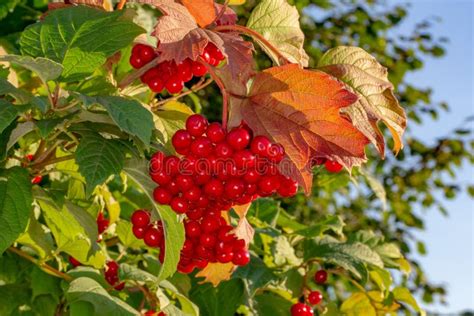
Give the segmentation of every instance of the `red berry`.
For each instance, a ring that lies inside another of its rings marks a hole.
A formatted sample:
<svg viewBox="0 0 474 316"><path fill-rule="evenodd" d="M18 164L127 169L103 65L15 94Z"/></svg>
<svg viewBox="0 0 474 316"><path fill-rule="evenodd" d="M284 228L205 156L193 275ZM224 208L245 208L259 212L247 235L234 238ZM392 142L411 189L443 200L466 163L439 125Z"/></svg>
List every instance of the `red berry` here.
<svg viewBox="0 0 474 316"><path fill-rule="evenodd" d="M154 173L151 174L151 177L153 181L162 186L167 185L171 180L172 179L170 175L164 170Z"/></svg>
<svg viewBox="0 0 474 316"><path fill-rule="evenodd" d="M186 122L186 128L187 130L192 136L197 137L203 135L207 128L208 124L208 122L206 118L201 115L197 114L192 115L187 118Z"/></svg>
<svg viewBox="0 0 474 316"><path fill-rule="evenodd" d="M192 254L194 246L193 242L189 239L186 239L181 250L181 252L182 254L187 256Z"/></svg>
<svg viewBox="0 0 474 316"><path fill-rule="evenodd" d="M164 164L164 170L167 174L171 175L175 175L179 173L180 169L180 164L181 162L179 158L175 156L171 155L166 157L165 157L163 162Z"/></svg>
<svg viewBox="0 0 474 316"><path fill-rule="evenodd" d="M210 181L211 180L211 176L207 170L198 170L195 175L194 178L195 183L199 185L203 185Z"/></svg>
<svg viewBox="0 0 474 316"><path fill-rule="evenodd" d="M185 199L191 202L198 202L201 197L201 190L198 186L194 186L189 189L185 191L184 190L183 196Z"/></svg>
<svg viewBox="0 0 474 316"><path fill-rule="evenodd" d="M165 87L170 94L176 94L180 92L181 92L184 87L184 84L182 80L179 76L175 75L170 77L165 84Z"/></svg>
<svg viewBox="0 0 474 316"><path fill-rule="evenodd" d="M245 174L243 178L247 183L257 183L260 178L260 175L256 169L249 169Z"/></svg>
<svg viewBox="0 0 474 316"><path fill-rule="evenodd" d="M151 227L146 230L143 240L144 239L145 244L150 247L159 247L163 237L160 231L157 229L153 227Z"/></svg>
<svg viewBox="0 0 474 316"><path fill-rule="evenodd" d="M176 181L179 188L181 192L185 192L193 187L194 185L192 177L188 175L179 175L176 177Z"/></svg>
<svg viewBox="0 0 474 316"><path fill-rule="evenodd" d="M189 208L188 202L183 198L181 197L174 197L171 202L170 205L171 207L175 212L179 214L183 214L187 212Z"/></svg>
<svg viewBox="0 0 474 316"><path fill-rule="evenodd" d="M231 200L234 199L239 198L245 191L245 185L243 181L244 180L234 178L227 181L224 188L225 197Z"/></svg>
<svg viewBox="0 0 474 316"><path fill-rule="evenodd" d="M195 258L193 261L193 262L196 267L196 268L201 270L205 268L208 264L208 261L204 259L200 258Z"/></svg>
<svg viewBox="0 0 474 316"><path fill-rule="evenodd" d="M193 220L197 220L201 219L204 213L202 209L190 209L186 214L189 219Z"/></svg>
<svg viewBox="0 0 474 316"><path fill-rule="evenodd" d="M147 45L143 45L140 50L139 55L140 57L143 61L146 64L153 60L155 57L156 56L155 51L152 47Z"/></svg>
<svg viewBox="0 0 474 316"><path fill-rule="evenodd" d="M200 224L196 221L189 221L185 222L185 227L186 235L190 237L191 238L196 238L200 236L201 234L201 228Z"/></svg>
<svg viewBox="0 0 474 316"><path fill-rule="evenodd" d="M328 273L324 270L318 270L315 274L314 279L317 284L322 284L326 283L328 275Z"/></svg>
<svg viewBox="0 0 474 316"><path fill-rule="evenodd" d="M241 250L245 250L246 243L245 242L243 239L234 239L232 245L234 250L237 251Z"/></svg>
<svg viewBox="0 0 474 316"><path fill-rule="evenodd" d="M194 265L192 264L187 264L185 265L178 265L178 271L183 274L187 274L191 273L194 269Z"/></svg>
<svg viewBox="0 0 474 316"><path fill-rule="evenodd" d="M230 131L227 135L226 140L227 142L233 149L238 150L242 150L246 148L249 144L250 140L250 133L244 128L242 128L238 127L240 128L235 128Z"/></svg>
<svg viewBox="0 0 474 316"><path fill-rule="evenodd" d="M258 183L259 194L263 196L268 196L274 193L279 187L280 186L279 177L275 176L265 176L261 178L261 179Z"/></svg>
<svg viewBox="0 0 474 316"><path fill-rule="evenodd" d="M151 69L150 69L141 76L141 81L144 83L149 84L149 83L152 79L159 78L160 74L158 69L156 67Z"/></svg>
<svg viewBox="0 0 474 316"><path fill-rule="evenodd" d="M343 168L343 166L337 162L336 161L332 161L328 160L325 163L325 167L328 172L335 173L339 173Z"/></svg>
<svg viewBox="0 0 474 316"><path fill-rule="evenodd" d="M225 140L226 133L224 129L222 127L220 123L214 122L209 125L206 132L207 137L214 143L219 143Z"/></svg>
<svg viewBox="0 0 474 316"><path fill-rule="evenodd" d="M252 196L257 193L258 189L258 188L257 184L253 183L249 183L246 185L246 189L245 194L248 195L252 195Z"/></svg>
<svg viewBox="0 0 474 316"><path fill-rule="evenodd" d="M78 260L71 256L70 255L68 259L70 264L74 267L80 266L82 265Z"/></svg>
<svg viewBox="0 0 474 316"><path fill-rule="evenodd" d="M210 197L216 198L221 196L223 194L224 188L222 184L219 180L215 179L213 179L207 183L204 188L204 193Z"/></svg>
<svg viewBox="0 0 474 316"><path fill-rule="evenodd" d="M198 157L207 157L212 154L213 148L211 141L208 138L204 137L199 137L193 141L191 145L191 153Z"/></svg>
<svg viewBox="0 0 474 316"><path fill-rule="evenodd" d="M173 195L166 189L162 187L156 187L153 193L154 200L158 203L164 205L168 205L173 197Z"/></svg>
<svg viewBox="0 0 474 316"><path fill-rule="evenodd" d="M32 154L27 154L26 156L25 154L25 159L30 162L34 160L34 155Z"/></svg>
<svg viewBox="0 0 474 316"><path fill-rule="evenodd" d="M287 177L282 176L281 178L280 176L280 181L281 183L277 191L278 194L283 197L290 197L295 196L298 190L298 185L297 181L295 181Z"/></svg>
<svg viewBox="0 0 474 316"><path fill-rule="evenodd" d="M303 303L295 303L291 308L291 316L310 316L314 315L313 311L310 306L307 305Z"/></svg>
<svg viewBox="0 0 474 316"><path fill-rule="evenodd" d="M40 175L33 177L31 181L32 184L40 184L42 181L43 177Z"/></svg>
<svg viewBox="0 0 474 316"><path fill-rule="evenodd" d="M161 93L163 90L165 86L165 82L160 78L154 77L147 82L150 89L151 90L156 93Z"/></svg>
<svg viewBox="0 0 474 316"><path fill-rule="evenodd" d="M250 261L250 255L248 251L244 249L240 249L240 250L234 252L233 259L232 257L232 262L236 265L240 266L244 266L248 264Z"/></svg>
<svg viewBox="0 0 474 316"><path fill-rule="evenodd" d="M209 233L214 232L218 230L220 226L220 222L218 217L214 216L210 216L208 215L204 217L201 222L201 227L203 231Z"/></svg>
<svg viewBox="0 0 474 316"><path fill-rule="evenodd" d="M218 60L219 61L221 61L225 59L225 57L221 51L212 43L209 43L206 47L207 52L211 55L210 56Z"/></svg>
<svg viewBox="0 0 474 316"><path fill-rule="evenodd" d="M253 154L264 157L268 157L271 145L272 145L270 140L265 136L257 136L253 138L253 139L250 147Z"/></svg>
<svg viewBox="0 0 474 316"><path fill-rule="evenodd" d="M117 274L119 269L119 265L114 261L110 261L106 264L107 266L106 275L113 275Z"/></svg>
<svg viewBox="0 0 474 316"><path fill-rule="evenodd" d="M233 157L236 167L242 170L247 170L254 167L256 163L256 156L249 150L243 150L236 152Z"/></svg>
<svg viewBox="0 0 474 316"><path fill-rule="evenodd" d="M200 62L194 61L192 65L192 71L194 76L199 77L203 76L207 73L207 69L205 65Z"/></svg>
<svg viewBox="0 0 474 316"><path fill-rule="evenodd" d="M199 241L201 245L207 248L212 248L216 244L217 240L215 236L210 234L202 234L200 237Z"/></svg>
<svg viewBox="0 0 474 316"><path fill-rule="evenodd" d="M144 66L147 63L138 55L134 55L132 54L129 61L133 68L138 69Z"/></svg>
<svg viewBox="0 0 474 316"><path fill-rule="evenodd" d="M279 144L272 144L269 149L269 155L268 157L272 162L277 163L281 162L281 160L283 160L285 153L284 147Z"/></svg>
<svg viewBox="0 0 474 316"><path fill-rule="evenodd" d="M137 239L143 239L145 235L146 229L146 227L143 227L133 226L132 231L134 235Z"/></svg>
<svg viewBox="0 0 474 316"><path fill-rule="evenodd" d="M150 214L148 211L142 210L137 210L132 214L131 221L133 225L133 226L142 227L147 227L150 223Z"/></svg>
<svg viewBox="0 0 474 316"><path fill-rule="evenodd" d="M165 156L162 152L155 152L157 153L153 154L150 160L150 164L149 169L150 173L155 173L160 171L163 169L164 163L163 163Z"/></svg>
<svg viewBox="0 0 474 316"><path fill-rule="evenodd" d="M209 259L212 255L211 251L207 248L200 244L199 243L196 247L196 252L198 256L198 258L203 259Z"/></svg>
<svg viewBox="0 0 474 316"><path fill-rule="evenodd" d="M177 73L180 78L183 82L186 82L190 81L193 77L192 66L192 61L189 59L185 59L185 60L178 64L177 67Z"/></svg>
<svg viewBox="0 0 474 316"><path fill-rule="evenodd" d="M232 261L234 256L234 253L232 252L219 252L216 257L218 262L223 263L228 263Z"/></svg>
<svg viewBox="0 0 474 316"><path fill-rule="evenodd" d="M222 143L217 144L215 148L215 153L217 157L222 158L228 158L232 157L233 153L233 149L232 148L229 144L225 142L220 142Z"/></svg>
<svg viewBox="0 0 474 316"><path fill-rule="evenodd" d="M322 301L323 297L321 293L322 292L316 291L312 291L308 296L308 302L312 305L316 305L320 303Z"/></svg>

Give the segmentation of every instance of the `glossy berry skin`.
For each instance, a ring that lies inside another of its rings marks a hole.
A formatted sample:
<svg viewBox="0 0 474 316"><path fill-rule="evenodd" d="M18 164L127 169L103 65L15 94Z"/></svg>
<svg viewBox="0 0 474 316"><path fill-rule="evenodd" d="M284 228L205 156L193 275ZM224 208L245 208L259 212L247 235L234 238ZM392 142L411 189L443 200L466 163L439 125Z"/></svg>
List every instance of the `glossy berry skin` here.
<svg viewBox="0 0 474 316"><path fill-rule="evenodd" d="M216 231L219 229L220 225L219 218L218 218L215 216L210 216L208 215L203 218L201 222L201 227L203 231L207 233L211 233Z"/></svg>
<svg viewBox="0 0 474 316"><path fill-rule="evenodd" d="M272 145L270 140L265 136L257 136L253 138L253 139L250 146L251 152L256 155L258 155L262 157L268 157L271 145Z"/></svg>
<svg viewBox="0 0 474 316"><path fill-rule="evenodd" d="M40 175L33 177L31 181L32 184L40 184L42 181L43 177Z"/></svg>
<svg viewBox="0 0 474 316"><path fill-rule="evenodd" d="M108 227L110 223L109 220L105 219L103 212L100 212L96 220L97 225L98 229L98 234L102 234Z"/></svg>
<svg viewBox="0 0 474 316"><path fill-rule="evenodd" d="M197 114L192 115L187 118L186 122L186 129L192 136L197 137L201 136L202 135L206 132L208 124L207 120L201 115Z"/></svg>
<svg viewBox="0 0 474 316"><path fill-rule="evenodd" d="M318 270L315 274L314 279L317 284L325 284L327 280L328 275L327 271L323 270Z"/></svg>
<svg viewBox="0 0 474 316"><path fill-rule="evenodd" d="M165 83L165 87L167 91L171 94L176 94L180 92L181 92L184 87L184 84L182 80L179 76L173 76L168 79L169 80Z"/></svg>
<svg viewBox="0 0 474 316"><path fill-rule="evenodd" d="M197 157L207 157L211 155L213 150L213 147L211 142L208 138L204 137L199 137L193 141L191 145L191 153Z"/></svg>
<svg viewBox="0 0 474 316"><path fill-rule="evenodd" d="M295 181L287 177L280 177L281 181L280 187L277 189L277 193L282 197L290 197L295 196L298 190L298 183Z"/></svg>
<svg viewBox="0 0 474 316"><path fill-rule="evenodd" d="M228 158L232 157L233 153L234 152L232 148L229 144L225 142L220 142L222 143L217 144L214 151L215 151L216 156L220 158Z"/></svg>
<svg viewBox="0 0 474 316"><path fill-rule="evenodd" d="M154 153L151 158L150 161L149 169L150 173L156 173L162 170L164 165L164 161L165 155L161 152L157 151L159 152Z"/></svg>
<svg viewBox="0 0 474 316"><path fill-rule="evenodd" d="M143 239L145 235L146 231L146 228L144 227L133 226L132 231L134 235L137 239Z"/></svg>
<svg viewBox="0 0 474 316"><path fill-rule="evenodd" d="M194 76L199 77L203 76L207 73L207 69L205 65L199 62L195 61L192 65L192 72Z"/></svg>
<svg viewBox="0 0 474 316"><path fill-rule="evenodd" d="M295 303L291 308L291 316L310 316L314 315L313 311L310 306L307 305L303 303Z"/></svg>
<svg viewBox="0 0 474 316"><path fill-rule="evenodd" d="M78 260L71 256L70 255L68 259L69 262L73 267L77 267L82 265Z"/></svg>
<svg viewBox="0 0 474 316"><path fill-rule="evenodd" d="M153 227L151 227L146 230L146 231L143 239L146 245L150 247L159 247L163 237L160 231L157 229Z"/></svg>
<svg viewBox="0 0 474 316"><path fill-rule="evenodd" d="M209 139L212 142L216 144L221 142L225 140L226 134L225 130L222 127L220 123L215 122L210 124L209 125L207 129L206 134Z"/></svg>
<svg viewBox="0 0 474 316"><path fill-rule="evenodd" d="M172 143L175 148L185 148L190 146L192 142L192 137L190 133L188 131L184 130L179 130L173 135L172 139Z"/></svg>
<svg viewBox="0 0 474 316"><path fill-rule="evenodd" d="M177 65L177 73L180 78L183 82L187 82L191 80L193 78L192 65L192 61L189 59L187 59Z"/></svg>
<svg viewBox="0 0 474 316"><path fill-rule="evenodd" d="M137 210L132 214L131 221L133 225L133 226L142 227L147 227L150 223L150 213L144 210Z"/></svg>
<svg viewBox="0 0 474 316"><path fill-rule="evenodd" d="M187 212L189 208L188 202L183 198L181 197L174 197L171 202L170 205L171 207L175 212L179 214L183 214Z"/></svg>
<svg viewBox="0 0 474 316"><path fill-rule="evenodd" d="M247 265L250 261L250 255L248 251L244 249L240 249L240 250L235 251L233 256L232 261L235 265L239 266L243 266Z"/></svg>
<svg viewBox="0 0 474 316"><path fill-rule="evenodd" d="M216 244L217 240L215 236L210 234L202 234L200 237L199 241L201 245L207 248L211 248Z"/></svg>
<svg viewBox="0 0 474 316"><path fill-rule="evenodd" d="M190 237L191 238L198 238L201 234L201 229L200 224L196 221L189 221L185 223L185 229L186 235Z"/></svg>
<svg viewBox="0 0 474 316"><path fill-rule="evenodd" d="M285 153L285 151L282 145L278 144L272 144L269 149L269 158L272 162L277 163L281 162L283 160Z"/></svg>
<svg viewBox="0 0 474 316"><path fill-rule="evenodd" d="M205 184L204 191L207 196L215 198L220 196L223 194L224 188L221 181L214 179Z"/></svg>
<svg viewBox="0 0 474 316"><path fill-rule="evenodd" d="M173 197L173 195L166 189L162 187L156 187L153 193L154 200L158 203L164 205L168 205L171 201Z"/></svg>
<svg viewBox="0 0 474 316"><path fill-rule="evenodd" d="M320 303L322 301L323 297L321 293L322 292L316 291L312 291L308 296L308 302L312 305L316 305Z"/></svg>
<svg viewBox="0 0 474 316"><path fill-rule="evenodd" d="M146 64L144 60L139 56L138 55L134 55L132 54L129 61L133 68L138 69L142 67Z"/></svg>
<svg viewBox="0 0 474 316"><path fill-rule="evenodd" d="M343 166L337 162L335 161L333 161L327 160L324 165L325 165L326 170L331 173L339 173L343 168Z"/></svg>
<svg viewBox="0 0 474 316"><path fill-rule="evenodd" d="M246 148L249 144L250 140L250 134L246 129L242 128L235 128L229 132L226 138L227 143L235 150L242 150Z"/></svg>

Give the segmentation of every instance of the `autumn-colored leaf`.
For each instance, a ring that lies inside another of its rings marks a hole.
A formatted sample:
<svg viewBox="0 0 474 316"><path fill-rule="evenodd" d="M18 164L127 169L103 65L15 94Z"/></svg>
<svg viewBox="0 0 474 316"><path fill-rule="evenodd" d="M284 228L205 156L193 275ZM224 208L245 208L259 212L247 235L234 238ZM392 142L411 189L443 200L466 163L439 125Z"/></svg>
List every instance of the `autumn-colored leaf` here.
<svg viewBox="0 0 474 316"><path fill-rule="evenodd" d="M237 33L218 33L223 41L223 50L227 57L227 65L225 71L229 71L233 79L246 84L249 78L253 75L254 69L253 51L254 49L253 44L244 40Z"/></svg>
<svg viewBox="0 0 474 316"><path fill-rule="evenodd" d="M312 184L311 159L316 158L325 158L337 161L348 168L359 165L366 160L364 148L369 142L367 138L353 126L351 122L340 114L340 110L352 104L357 100L357 96L346 89L343 84L323 72L302 69L296 64L270 68L256 75L249 94L245 99L231 98L230 126L239 125L242 119L252 128L255 134L268 136L274 141L282 144L286 151L286 157L281 166L281 172L297 180L308 194Z"/></svg>
<svg viewBox="0 0 474 316"><path fill-rule="evenodd" d="M183 4L201 27L205 27L212 23L216 18L216 9L214 5L214 0L180 0Z"/></svg>
<svg viewBox="0 0 474 316"><path fill-rule="evenodd" d="M254 235L254 230L246 218L246 215L251 205L251 203L247 203L249 204L238 206L234 206L233 208L239 217L239 221L237 226L234 230L235 235L240 239L246 240L245 241L247 246L247 248L253 239Z"/></svg>
<svg viewBox="0 0 474 316"><path fill-rule="evenodd" d="M210 263L202 270L197 273L195 277L201 277L205 279L200 283L211 282L214 286L218 286L220 282L225 281L230 279L232 274L236 267L231 263L221 264L223 263Z"/></svg>
<svg viewBox="0 0 474 316"><path fill-rule="evenodd" d="M238 19L237 15L234 10L233 10L229 7L215 2L216 12L221 15L219 19L216 22L217 25L234 25L236 24ZM223 14L219 13L224 9L225 10Z"/></svg>
<svg viewBox="0 0 474 316"><path fill-rule="evenodd" d="M383 137L376 123L382 120L390 131L394 139L394 150L396 153L403 148L402 137L406 127L406 115L393 93L393 85L389 82L387 69L378 63L376 59L361 48L341 46L330 50L323 55L318 64L320 69L334 76L347 84L350 90L359 96L359 100L348 108L344 109L344 113L350 117L355 126L375 144L382 156L384 155L385 146Z"/></svg>

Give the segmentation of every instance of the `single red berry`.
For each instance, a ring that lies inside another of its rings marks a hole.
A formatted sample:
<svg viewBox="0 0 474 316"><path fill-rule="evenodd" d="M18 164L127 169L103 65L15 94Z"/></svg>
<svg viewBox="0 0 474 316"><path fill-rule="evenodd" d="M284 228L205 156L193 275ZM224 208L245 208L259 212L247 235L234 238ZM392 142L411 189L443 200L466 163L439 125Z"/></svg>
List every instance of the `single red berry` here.
<svg viewBox="0 0 474 316"><path fill-rule="evenodd" d="M40 184L42 182L43 178L41 175L40 175L33 177L31 181L32 184Z"/></svg>
<svg viewBox="0 0 474 316"><path fill-rule="evenodd" d="M186 239L181 250L182 257L183 256L188 256L192 255L193 250L194 246L193 241L189 239Z"/></svg>
<svg viewBox="0 0 474 316"><path fill-rule="evenodd" d="M186 214L189 219L194 220L200 220L202 217L204 213L202 209L190 209Z"/></svg>
<svg viewBox="0 0 474 316"><path fill-rule="evenodd" d="M117 274L107 274L107 272L106 271L105 277L106 281L111 285L113 286L114 284L118 283L119 279Z"/></svg>
<svg viewBox="0 0 474 316"><path fill-rule="evenodd" d="M245 250L246 244L244 240L242 239L234 239L232 243L232 244L234 251Z"/></svg>
<svg viewBox="0 0 474 316"><path fill-rule="evenodd" d="M249 168L253 168L256 164L256 156L249 150L243 150L236 152L233 156L234 161L237 168L243 170L248 170Z"/></svg>
<svg viewBox="0 0 474 316"><path fill-rule="evenodd" d="M208 215L204 217L201 222L201 228L204 232L209 233L217 231L220 227L220 223L219 218L215 216L210 216Z"/></svg>
<svg viewBox="0 0 474 316"><path fill-rule="evenodd" d="M217 157L222 158L228 158L232 157L233 153L233 149L232 148L229 144L225 142L220 142L222 143L218 143L215 148L215 153Z"/></svg>
<svg viewBox="0 0 474 316"><path fill-rule="evenodd" d="M26 156L25 154L25 159L30 162L34 160L34 155L32 154L27 154Z"/></svg>
<svg viewBox="0 0 474 316"><path fill-rule="evenodd" d="M278 194L282 197L290 197L295 196L298 190L298 182L284 176L280 176L280 183L281 183L277 191Z"/></svg>
<svg viewBox="0 0 474 316"><path fill-rule="evenodd" d="M143 239L145 235L146 229L148 228L144 227L133 226L132 231L134 235L137 239Z"/></svg>
<svg viewBox="0 0 474 316"><path fill-rule="evenodd" d="M275 176L263 176L259 182L258 183L259 194L262 196L268 196L274 193L279 187L280 186L279 177Z"/></svg>
<svg viewBox="0 0 474 316"><path fill-rule="evenodd" d="M245 191L245 184L243 180L236 178L234 178L227 181L224 187L224 191L225 197L231 200L239 198Z"/></svg>
<svg viewBox="0 0 474 316"><path fill-rule="evenodd" d="M152 47L147 45L143 45L139 52L139 55L140 57L143 61L146 64L153 60L154 59L156 55L155 51Z"/></svg>
<svg viewBox="0 0 474 316"><path fill-rule="evenodd" d="M185 229L186 235L190 237L191 238L196 238L200 236L201 234L201 228L200 224L196 221L190 220L192 221L189 221L185 222Z"/></svg>
<svg viewBox="0 0 474 316"><path fill-rule="evenodd" d="M145 312L144 315L145 316L156 316L157 314L157 312L153 310L149 310Z"/></svg>
<svg viewBox="0 0 474 316"><path fill-rule="evenodd" d="M117 274L119 269L119 265L114 261L110 261L106 264L107 266L106 275L115 275Z"/></svg>
<svg viewBox="0 0 474 316"><path fill-rule="evenodd" d="M212 248L216 244L217 240L215 236L211 234L202 234L200 237L199 241L201 245L207 248Z"/></svg>
<svg viewBox="0 0 474 316"><path fill-rule="evenodd" d="M222 128L221 124L217 122L214 122L210 124L209 125L206 132L207 137L214 143L216 144L221 142L225 140L226 134L225 130Z"/></svg>
<svg viewBox="0 0 474 316"><path fill-rule="evenodd" d="M164 186L168 184L171 180L172 179L170 175L164 170L154 173L152 173L151 176L152 180L161 186Z"/></svg>
<svg viewBox="0 0 474 316"><path fill-rule="evenodd" d="M173 135L172 139L172 143L175 148L185 148L190 146L192 142L192 137L190 133L188 131L184 130L179 130Z"/></svg>
<svg viewBox="0 0 474 316"><path fill-rule="evenodd" d="M196 201L196 206L202 208L204 208L208 206L209 204L209 199L204 196L200 196L197 202Z"/></svg>
<svg viewBox="0 0 474 316"><path fill-rule="evenodd" d="M97 220L98 233L99 235L103 233L108 228L110 223L109 220L105 219L103 220Z"/></svg>
<svg viewBox="0 0 474 316"><path fill-rule="evenodd" d="M285 151L282 145L278 144L272 144L269 149L269 155L268 157L272 162L277 163L281 162L281 160L283 160L285 153Z"/></svg>
<svg viewBox="0 0 474 316"><path fill-rule="evenodd" d="M144 66L147 63L138 55L134 55L132 54L129 61L133 68L138 69Z"/></svg>
<svg viewBox="0 0 474 316"><path fill-rule="evenodd" d="M211 141L206 137L198 137L192 142L191 147L191 153L196 156L199 157L206 157L210 156L213 150L213 147Z"/></svg>
<svg viewBox="0 0 474 316"><path fill-rule="evenodd" d="M245 194L247 195L251 195L252 196L256 194L258 190L258 185L254 183L247 183L246 188Z"/></svg>
<svg viewBox="0 0 474 316"><path fill-rule="evenodd" d="M160 73L160 77L163 82L166 82L172 75L176 73L177 69L175 62L165 61L161 63L157 66L157 67Z"/></svg>
<svg viewBox="0 0 474 316"><path fill-rule="evenodd" d="M204 259L200 258L195 258L193 261L194 264L197 269L201 270L205 268L208 264L208 261Z"/></svg>
<svg viewBox="0 0 474 316"><path fill-rule="evenodd" d="M206 118L201 115L197 114L196 114L189 116L186 121L186 129L192 136L197 137L198 137L204 134L208 126L208 122Z"/></svg>
<svg viewBox="0 0 474 316"><path fill-rule="evenodd" d="M193 77L192 65L192 61L189 59L185 59L185 60L178 64L177 67L177 73L180 78L183 82L186 82L190 81Z"/></svg>
<svg viewBox="0 0 474 316"><path fill-rule="evenodd" d="M179 76L175 75L176 76L172 76L166 81L165 86L165 87L170 94L176 94L180 92L181 92L184 87L184 84L182 80Z"/></svg>
<svg viewBox="0 0 474 316"><path fill-rule="evenodd" d="M225 59L225 57L221 50L216 47L213 43L209 43L206 47L207 52L214 58L218 60L219 61L221 61Z"/></svg>
<svg viewBox="0 0 474 316"><path fill-rule="evenodd" d="M69 262L73 267L77 267L82 265L78 260L71 256L70 255L68 259Z"/></svg>
<svg viewBox="0 0 474 316"><path fill-rule="evenodd" d="M196 184L201 185L203 185L209 182L211 179L212 178L208 170L198 170L194 176L194 180Z"/></svg>
<svg viewBox="0 0 474 316"><path fill-rule="evenodd" d="M173 195L166 189L162 187L158 187L154 189L153 194L154 200L158 203L164 205L168 205L173 197Z"/></svg>
<svg viewBox="0 0 474 316"><path fill-rule="evenodd" d="M336 161L332 161L328 160L325 163L325 167L328 172L335 173L339 173L343 168L343 166L337 162Z"/></svg>
<svg viewBox="0 0 474 316"><path fill-rule="evenodd" d="M188 202L183 198L181 197L174 197L171 202L170 205L171 207L175 212L179 214L183 214L187 212L189 208Z"/></svg>
<svg viewBox="0 0 474 316"><path fill-rule="evenodd" d="M291 308L291 316L310 316L314 315L314 313L310 306L307 305L303 303L295 303Z"/></svg>
<svg viewBox="0 0 474 316"><path fill-rule="evenodd" d="M316 291L312 291L308 296L308 302L312 305L316 305L320 303L322 301L323 297L321 293L322 292Z"/></svg>
<svg viewBox="0 0 474 316"><path fill-rule="evenodd" d="M198 186L194 186L189 189L185 191L184 190L183 196L185 199L191 202L198 202L201 197L201 190Z"/></svg>
<svg viewBox="0 0 474 316"><path fill-rule="evenodd" d="M165 87L165 82L160 78L155 77L155 78L150 79L150 81L148 81L148 85L150 89L151 90L156 93L161 93Z"/></svg>
<svg viewBox="0 0 474 316"><path fill-rule="evenodd" d="M317 284L325 284L327 280L328 275L327 271L323 270L318 270L315 274L314 279Z"/></svg>
<svg viewBox="0 0 474 316"><path fill-rule="evenodd" d="M168 174L172 176L178 174L180 171L180 166L181 160L177 157L173 155L171 155L166 157L165 157L163 162L164 164L164 171Z"/></svg>
<svg viewBox="0 0 474 316"><path fill-rule="evenodd" d="M227 143L234 149L237 150L242 150L244 149L249 145L250 141L250 133L244 128L242 128L238 127L240 128L235 128L233 129L227 134L226 139Z"/></svg>
<svg viewBox="0 0 474 316"><path fill-rule="evenodd" d="M232 262L236 265L240 266L244 266L248 264L250 261L250 255L248 251L244 249L240 249L240 250L234 252L233 259L232 257Z"/></svg>
<svg viewBox="0 0 474 316"><path fill-rule="evenodd" d="M205 194L210 197L216 198L221 196L223 194L224 188L223 184L219 180L215 179L211 179L205 186L204 189Z"/></svg>
<svg viewBox="0 0 474 316"><path fill-rule="evenodd" d="M177 267L178 272L182 273L183 274L190 274L194 269L195 268L193 264L187 264L185 265L178 265L178 269Z"/></svg>
<svg viewBox="0 0 474 316"><path fill-rule="evenodd" d="M198 256L198 258L202 259L206 259L206 260L212 257L212 253L210 249L207 248L200 244L199 243L196 247L196 252Z"/></svg>
<svg viewBox="0 0 474 316"><path fill-rule="evenodd" d="M183 175L181 174L176 177L176 181L179 188L181 192L185 192L193 187L194 187L193 179L192 177L188 175Z"/></svg>
<svg viewBox="0 0 474 316"><path fill-rule="evenodd" d="M196 61L195 60L192 64L192 71L194 76L199 77L206 75L207 71L207 69L205 65L200 62Z"/></svg>
<svg viewBox="0 0 474 316"><path fill-rule="evenodd" d="M271 145L272 145L270 140L265 136L257 136L252 139L252 141L250 147L251 151L256 155L258 155L262 157L268 157L269 155Z"/></svg>
<svg viewBox="0 0 474 316"><path fill-rule="evenodd" d="M159 78L160 76L159 70L158 70L157 67L150 69L141 76L141 81L146 84L149 84L150 81L155 78Z"/></svg>
<svg viewBox="0 0 474 316"><path fill-rule="evenodd" d="M161 242L163 237L160 231L157 229L153 227L149 227L146 231L143 239L146 245L154 248L159 246Z"/></svg>
<svg viewBox="0 0 474 316"><path fill-rule="evenodd" d="M170 181L165 188L166 188L166 190L170 192L171 195L175 196L179 194L180 193L180 189L176 180L177 179L174 179Z"/></svg>
<svg viewBox="0 0 474 316"><path fill-rule="evenodd" d="M261 176L260 175L256 169L251 169L247 171L243 177L244 181L248 183L257 183Z"/></svg>
<svg viewBox="0 0 474 316"><path fill-rule="evenodd" d="M147 227L150 223L150 214L148 211L144 210L137 210L132 214L131 221L133 225L133 226L140 227Z"/></svg>
<svg viewBox="0 0 474 316"><path fill-rule="evenodd" d="M122 291L123 290L125 286L125 282L122 282L117 285L115 287L114 285L114 289L118 291Z"/></svg>

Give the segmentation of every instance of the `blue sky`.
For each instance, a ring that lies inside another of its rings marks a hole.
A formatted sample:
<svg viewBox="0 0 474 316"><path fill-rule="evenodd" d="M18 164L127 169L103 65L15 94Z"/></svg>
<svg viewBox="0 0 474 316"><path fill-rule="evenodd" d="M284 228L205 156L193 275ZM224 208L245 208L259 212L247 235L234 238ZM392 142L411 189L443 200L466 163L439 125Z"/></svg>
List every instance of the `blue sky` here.
<svg viewBox="0 0 474 316"><path fill-rule="evenodd" d="M447 56L441 59L425 59L425 68L408 76L408 81L419 87L433 87L435 101L446 101L450 105L451 111L441 116L441 120L424 124L420 126L412 126L412 131L426 141L434 140L459 126L467 127L464 120L470 115L474 115L473 94L473 31L474 1L468 0L412 0L408 18L398 29L396 33L406 33L412 31L416 22L435 15L442 20L433 27L432 33L449 38L447 46ZM428 309L442 314L457 312L469 308L474 310L473 282L473 255L474 251L473 238L474 217L473 219L474 202L466 194L462 194L457 200L444 202L450 214L447 218L435 210L426 210L422 211L426 220L426 231L415 235L426 242L428 254L420 259L430 279L446 285L448 289L447 306L437 304ZM457 181L464 183L474 183L474 169L470 166L464 166L457 176ZM390 0L390 4L398 4L402 1Z"/></svg>

